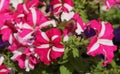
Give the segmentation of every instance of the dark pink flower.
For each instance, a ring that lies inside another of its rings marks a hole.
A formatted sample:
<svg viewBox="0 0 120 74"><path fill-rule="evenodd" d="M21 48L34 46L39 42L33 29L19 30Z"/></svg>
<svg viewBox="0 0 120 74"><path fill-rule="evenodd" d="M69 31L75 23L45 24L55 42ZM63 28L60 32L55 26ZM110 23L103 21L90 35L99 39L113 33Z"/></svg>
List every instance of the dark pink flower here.
<svg viewBox="0 0 120 74"><path fill-rule="evenodd" d="M9 69L3 64L4 58L0 53L0 74L9 74L10 70L11 69Z"/></svg>
<svg viewBox="0 0 120 74"><path fill-rule="evenodd" d="M111 10L109 9L116 4L116 1L114 0L105 0L105 5L107 6L107 10Z"/></svg>
<svg viewBox="0 0 120 74"><path fill-rule="evenodd" d="M76 28L75 32L79 35L83 32L84 32L84 30L86 26L86 25L83 21L81 17L80 18L79 14L74 14L73 18L71 19L75 20Z"/></svg>
<svg viewBox="0 0 120 74"><path fill-rule="evenodd" d="M12 17L10 14L10 12L1 12L0 15L0 27L2 27L5 23L7 21L13 18Z"/></svg>
<svg viewBox="0 0 120 74"><path fill-rule="evenodd" d="M45 27L51 24L55 27L56 25L54 20L49 20L48 17L47 17L40 11L36 9L32 8L29 10L31 11L27 16L27 21L30 25L35 26L39 26L39 28Z"/></svg>
<svg viewBox="0 0 120 74"><path fill-rule="evenodd" d="M37 31L36 34L36 39L34 43L34 44L36 47L35 52L36 50L36 53L40 56L40 60L43 62L45 63L43 64L50 64L50 62L54 61L56 59L61 56L62 56L62 55L64 52L64 47L61 42L61 32L56 28L51 28L51 29L45 32Z"/></svg>
<svg viewBox="0 0 120 74"><path fill-rule="evenodd" d="M0 0L0 12L2 12L8 10L10 5L10 0Z"/></svg>
<svg viewBox="0 0 120 74"><path fill-rule="evenodd" d="M5 23L5 25L1 27L0 33L2 36L2 38L3 42L8 41L11 45L12 43L14 38L13 37L13 33L17 31L14 31L14 26L13 28L14 25L10 23Z"/></svg>
<svg viewBox="0 0 120 74"><path fill-rule="evenodd" d="M12 24L13 16L12 16L12 12L8 10L7 9L2 12L0 12L0 15L1 17L0 17L0 33L2 35L2 40L3 42L8 41L11 44L12 43L12 33L14 31L16 32L14 28L13 22ZM6 1L9 1L9 0L6 0ZM2 1L2 0L1 0ZM3 1L4 1L4 0ZM4 7L5 7L5 6Z"/></svg>
<svg viewBox="0 0 120 74"><path fill-rule="evenodd" d="M61 14L59 13L66 12L70 12L73 8L73 1L71 0L52 0L51 3L51 4L53 7L53 14L55 14L55 16L59 16Z"/></svg>
<svg viewBox="0 0 120 74"><path fill-rule="evenodd" d="M113 44L112 39L114 35L113 34L113 29L111 24L110 23L100 22L96 23L97 24L93 23L93 21L92 22L91 25L92 23L92 29L93 27L96 31L97 29L97 35L91 38L90 43L87 48L88 50L87 54L90 55L95 56L101 54L103 54L105 58L103 64L103 66L106 66L106 64L110 63L110 61L111 63L114 56L114 53L112 52L116 51L117 47ZM94 21L95 23L95 19Z"/></svg>
<svg viewBox="0 0 120 74"><path fill-rule="evenodd" d="M28 14L29 13L31 8L33 8L37 9L37 7L39 4L39 0L26 0L26 2L22 4L18 4L17 9L16 8L17 12L25 13L23 14Z"/></svg>
<svg viewBox="0 0 120 74"><path fill-rule="evenodd" d="M71 36L74 34L80 35L83 31L84 32L85 27L86 29L86 24L84 23L82 19L79 15L79 14L72 12L66 13L68 12L63 12L61 15L61 20L63 21L67 20L65 21L71 22L72 20L72 23L68 24L64 24L66 25L64 30L63 31L64 39L62 40L67 41L70 35Z"/></svg>
<svg viewBox="0 0 120 74"><path fill-rule="evenodd" d="M12 60L17 61L18 61L19 67L23 69L26 69L26 71L29 71L34 69L34 67L38 62L37 58L35 56L34 48L33 48L19 47L21 48L16 49L18 50L12 51L13 55L11 58Z"/></svg>
<svg viewBox="0 0 120 74"><path fill-rule="evenodd" d="M0 65L0 74L9 74L10 70L4 65Z"/></svg>
<svg viewBox="0 0 120 74"><path fill-rule="evenodd" d="M56 25L54 20L50 20L46 17L45 17L41 11L36 10L33 8L29 9L32 11L28 14L27 13L27 18L26 22L22 22L22 20L19 24L19 22L16 24L15 25L16 29L18 32L14 34L14 36L18 41L20 43L24 45L28 45L32 44L32 43L35 38L34 37L34 33L38 30L44 27L46 27L52 24L53 26L57 26Z"/></svg>
<svg viewBox="0 0 120 74"><path fill-rule="evenodd" d="M120 4L120 0L116 0L116 4Z"/></svg>

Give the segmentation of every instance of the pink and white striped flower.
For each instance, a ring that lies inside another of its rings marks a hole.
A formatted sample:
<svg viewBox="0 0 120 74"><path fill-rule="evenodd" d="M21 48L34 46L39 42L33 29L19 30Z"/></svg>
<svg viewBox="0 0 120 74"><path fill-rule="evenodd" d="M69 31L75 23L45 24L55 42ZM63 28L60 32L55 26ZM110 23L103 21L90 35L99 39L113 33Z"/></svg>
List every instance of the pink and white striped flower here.
<svg viewBox="0 0 120 74"><path fill-rule="evenodd" d="M69 22L72 21L72 23L68 25L69 24L66 24L65 29L63 32L64 33L63 36L64 34L64 39L62 40L67 41L69 37L69 36L74 35L72 34L77 33L79 35L83 32L86 26L82 19L83 18L80 18L79 14L72 12L66 13L68 12L63 12L61 15L61 20L64 21L65 21L65 20Z"/></svg>
<svg viewBox="0 0 120 74"><path fill-rule="evenodd" d="M40 56L40 60L43 62L45 63L43 64L50 64L50 62L54 61L56 59L61 56L62 56L62 55L64 52L64 47L61 42L61 32L56 28L51 28L51 29L46 31L46 32L37 31L36 34L36 39L34 43L34 44L36 47L35 52Z"/></svg>
<svg viewBox="0 0 120 74"><path fill-rule="evenodd" d="M13 37L13 33L17 32L16 31L13 24L9 22L7 22L0 28L0 30L1 28L0 33L2 36L2 40L5 41L9 41L10 44L12 44L14 39Z"/></svg>
<svg viewBox="0 0 120 74"><path fill-rule="evenodd" d="M27 21L30 25L39 26L41 27L39 28L45 27L51 24L54 26L52 27L56 27L55 21L53 20L49 20L41 11L34 9L36 8L31 8L30 11L31 9L30 15L29 13L27 17Z"/></svg>
<svg viewBox="0 0 120 74"><path fill-rule="evenodd" d="M4 58L1 54L0 56L0 74L9 74L10 70L11 69L9 69L4 65L3 64Z"/></svg>
<svg viewBox="0 0 120 74"><path fill-rule="evenodd" d="M26 0L26 2L22 4L18 4L16 11L17 9L17 11L22 13L27 14L32 10L29 9L33 8L37 9L37 7L39 4L39 0Z"/></svg>
<svg viewBox="0 0 120 74"><path fill-rule="evenodd" d="M86 26L86 25L83 21L81 17L80 18L79 14L74 14L73 18L71 19L75 20L76 27L75 32L79 35L83 32Z"/></svg>
<svg viewBox="0 0 120 74"><path fill-rule="evenodd" d="M9 0L0 0L0 27L4 25L6 20L10 20L11 19L10 10L9 12L10 8L9 10L10 2Z"/></svg>
<svg viewBox="0 0 120 74"><path fill-rule="evenodd" d="M19 41L15 39L15 40L8 48L13 54L14 55L10 58L14 61L17 61L20 68L25 69L27 71L33 70L35 66L38 62L38 60L39 56L38 58L36 53L35 53L33 45L29 46L22 45L22 44L18 42Z"/></svg>
<svg viewBox="0 0 120 74"><path fill-rule="evenodd" d="M68 41L69 37L75 34L76 24L72 23L70 24L68 24L64 27L66 28L62 31L63 33L63 37L64 35L63 40L64 41Z"/></svg>
<svg viewBox="0 0 120 74"><path fill-rule="evenodd" d="M9 74L10 70L4 65L0 65L0 74Z"/></svg>
<svg viewBox="0 0 120 74"><path fill-rule="evenodd" d="M61 14L59 13L66 12L70 12L73 8L73 1L71 0L52 0L51 3L51 4L53 7L53 14L55 14L55 16L59 16Z"/></svg>
<svg viewBox="0 0 120 74"><path fill-rule="evenodd" d="M12 19L12 14L11 16L10 12L5 12L7 11L4 12L0 12L0 29L6 22L7 21Z"/></svg>
<svg viewBox="0 0 120 74"><path fill-rule="evenodd" d="M105 0L105 5L107 6L107 10L111 10L109 9L116 4L116 0Z"/></svg>
<svg viewBox="0 0 120 74"><path fill-rule="evenodd" d="M13 24L11 23L13 19L12 14L12 13L9 9L10 4L9 1L10 0L0 0L0 33L2 36L2 40L5 41L9 41L10 45L12 42L12 33L14 29L13 26Z"/></svg>
<svg viewBox="0 0 120 74"><path fill-rule="evenodd" d="M87 54L90 55L95 56L101 54L103 54L105 58L104 59L103 66L106 66L106 64L110 63L110 61L111 63L114 56L114 53L112 52L116 51L117 47L113 44L112 39L114 35L113 34L113 29L111 24L110 23L100 22L95 24L94 22L96 21L94 19L91 24L92 24L92 26L96 31L97 29L97 35L92 38L91 37L90 43L87 48L88 50Z"/></svg>
<svg viewBox="0 0 120 74"><path fill-rule="evenodd" d="M10 0L0 0L0 12L2 12L8 10L10 5Z"/></svg>
<svg viewBox="0 0 120 74"><path fill-rule="evenodd" d="M56 25L54 20L48 20L48 18L43 15L42 12L39 11L34 9L35 8L31 8L31 13L28 14L26 22L24 23L21 22L15 25L18 32L14 34L15 38L21 43L24 45L28 44L27 45L33 44L32 43L34 39L34 33L38 30L44 27L51 25L52 24L55 28Z"/></svg>
<svg viewBox="0 0 120 74"><path fill-rule="evenodd" d="M30 48L22 47L22 46L16 50L12 52L13 54L14 55L10 58L13 59L11 60L18 61L19 67L23 69L26 69L26 71L29 71L34 69L34 67L38 62L37 57L35 57L34 47L33 49L32 47Z"/></svg>
<svg viewBox="0 0 120 74"><path fill-rule="evenodd" d="M64 35L63 41L65 42L69 40L69 36L70 37L67 29L63 30L63 37Z"/></svg>

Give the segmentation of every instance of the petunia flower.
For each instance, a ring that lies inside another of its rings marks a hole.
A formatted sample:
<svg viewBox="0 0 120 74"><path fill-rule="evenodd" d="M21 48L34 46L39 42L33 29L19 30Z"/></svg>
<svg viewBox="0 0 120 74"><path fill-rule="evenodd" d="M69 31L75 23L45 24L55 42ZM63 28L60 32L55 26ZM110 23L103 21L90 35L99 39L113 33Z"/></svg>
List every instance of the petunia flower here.
<svg viewBox="0 0 120 74"><path fill-rule="evenodd" d="M79 15L80 14L75 14L72 19L75 21L76 27L75 32L79 35L83 32L84 32L85 27L86 29L86 24L84 23L82 19Z"/></svg>
<svg viewBox="0 0 120 74"><path fill-rule="evenodd" d="M58 17L60 14L60 13L65 12L70 12L73 8L73 1L71 0L52 0L50 4L51 4L52 7L53 5L53 14Z"/></svg>
<svg viewBox="0 0 120 74"><path fill-rule="evenodd" d="M11 69L9 69L3 64L4 58L0 53L0 74L9 74L10 70Z"/></svg>
<svg viewBox="0 0 120 74"><path fill-rule="evenodd" d="M64 47L62 43L61 42L61 32L56 28L51 28L51 29L46 31L46 32L37 31L36 34L36 39L34 43L34 44L36 47L35 52L40 56L40 60L43 62L45 63L43 64L50 64L50 62L54 61L56 58L57 60L57 58L62 56L64 52Z"/></svg>
<svg viewBox="0 0 120 74"><path fill-rule="evenodd" d="M15 33L14 29L13 24L9 23L6 23L6 25L2 26L0 32L0 33L2 36L2 41L4 42L8 41L11 45L14 39L13 36L14 31Z"/></svg>
<svg viewBox="0 0 120 74"><path fill-rule="evenodd" d="M1 16L0 19L0 29L5 23L5 22L13 18L12 17L10 14L10 12L1 12L0 15Z"/></svg>
<svg viewBox="0 0 120 74"><path fill-rule="evenodd" d="M69 37L69 34L67 29L63 30L63 36L64 36L63 40L64 42L68 41Z"/></svg>
<svg viewBox="0 0 120 74"><path fill-rule="evenodd" d="M26 69L26 71L29 71L34 69L34 67L38 62L37 58L35 57L34 48L30 48L22 47L21 45L21 47L14 51L12 51L13 55L11 58L12 60L17 61L18 61L19 67L23 69Z"/></svg>
<svg viewBox="0 0 120 74"><path fill-rule="evenodd" d="M1 15L0 20L0 33L2 36L2 41L4 42L9 41L9 43L12 43L12 33L14 29L13 27L13 23L11 23L13 19L12 12L11 13L8 9L4 9L4 10L2 13L0 10L0 17ZM10 1L9 0L5 0L5 3L6 1ZM6 3L7 5L8 2ZM4 0L3 0L3 3L4 1ZM4 5L4 7L5 7L5 6ZM7 7L8 6L6 6L6 7ZM1 0L1 1L2 1L2 0Z"/></svg>
<svg viewBox="0 0 120 74"><path fill-rule="evenodd" d="M32 43L35 38L34 37L34 33L38 30L44 27L46 27L52 24L55 28L56 25L54 20L48 20L48 18L43 15L42 12L39 11L34 9L35 8L31 8L31 14L30 12L27 16L27 19L25 23L23 22L18 23L15 25L18 32L14 34L14 36L18 41L24 45L28 44L27 45L33 44Z"/></svg>
<svg viewBox="0 0 120 74"><path fill-rule="evenodd" d="M16 11L17 9L17 11L22 13L27 14L29 13L31 8L33 8L37 9L37 7L39 4L39 0L26 0L25 3L21 4L18 4Z"/></svg>
<svg viewBox="0 0 120 74"><path fill-rule="evenodd" d="M120 4L120 0L115 0L116 2L116 4Z"/></svg>
<svg viewBox="0 0 120 74"><path fill-rule="evenodd" d="M4 65L0 65L0 74L9 74L10 70Z"/></svg>
<svg viewBox="0 0 120 74"><path fill-rule="evenodd" d="M105 9L110 10L110 8L116 4L116 1L114 0L105 0L105 5L108 7Z"/></svg>
<svg viewBox="0 0 120 74"><path fill-rule="evenodd" d="M65 24L65 29L63 31L64 39L62 40L67 41L70 35L71 36L74 34L80 35L83 31L84 32L85 27L86 29L86 24L84 23L82 19L79 15L79 14L72 12L66 13L68 12L63 12L61 15L61 19L62 21L66 21L70 24ZM73 23L70 23L71 22Z"/></svg>
<svg viewBox="0 0 120 74"><path fill-rule="evenodd" d="M97 29L97 35L91 38L90 43L87 48L88 50L87 54L90 55L94 56L98 55L103 54L105 58L104 59L103 66L105 66L109 63L113 61L112 60L114 56L114 51L116 51L117 47L113 44L112 39L114 35L113 34L113 29L110 23L100 22L99 23L99 24L90 23L95 25L94 28L96 31ZM98 24L99 27L97 27Z"/></svg>
<svg viewBox="0 0 120 74"><path fill-rule="evenodd" d="M5 12L3 11L9 10L10 2L10 0L0 0L0 12Z"/></svg>
<svg viewBox="0 0 120 74"><path fill-rule="evenodd" d="M55 21L53 20L49 20L41 11L34 9L36 8L32 8L29 10L31 10L30 14L28 14L27 18L27 22L31 25L36 25L41 27L39 28L45 27L51 24L54 26L52 27L56 27Z"/></svg>

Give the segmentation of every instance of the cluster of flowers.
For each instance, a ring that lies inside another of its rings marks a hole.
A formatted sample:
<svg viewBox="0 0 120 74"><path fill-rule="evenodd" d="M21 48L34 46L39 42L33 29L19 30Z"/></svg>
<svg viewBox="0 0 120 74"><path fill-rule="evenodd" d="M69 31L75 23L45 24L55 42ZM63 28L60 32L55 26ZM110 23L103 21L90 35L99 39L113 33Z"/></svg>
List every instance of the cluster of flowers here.
<svg viewBox="0 0 120 74"><path fill-rule="evenodd" d="M51 0L49 4L49 6L44 1L40 2L39 0L25 0L25 2L17 0L0 0L0 33L2 37L2 41L5 42L9 42L8 50L14 55L10 58L14 61L17 61L20 68L25 69L27 70L25 71L31 71L29 70L34 69L35 65L41 62L45 64L49 64L57 59L57 58L62 56L65 50L64 47L63 42L67 41L71 35L79 35L82 33L88 33L91 29L95 32L92 36L88 36L86 35L87 38L90 38L90 43L87 48L88 49L87 54L90 55L95 56L99 54L103 54L105 58L104 62L103 63L104 66L112 61L114 55L114 51L118 48L113 44L112 39L114 37L113 33L113 29L111 24L103 21L97 20L91 20L90 22L86 23L83 22L81 16L80 18L79 14L72 12L74 5L72 0ZM2 63L4 58L2 55L0 58L0 72L5 72L6 74L8 73L10 69L7 69ZM110 1L112 0L107 0L110 4L107 3L108 7L112 5ZM59 27L63 26L63 28L62 29ZM12 6L10 5L12 2ZM47 6L47 8L44 7Z"/></svg>

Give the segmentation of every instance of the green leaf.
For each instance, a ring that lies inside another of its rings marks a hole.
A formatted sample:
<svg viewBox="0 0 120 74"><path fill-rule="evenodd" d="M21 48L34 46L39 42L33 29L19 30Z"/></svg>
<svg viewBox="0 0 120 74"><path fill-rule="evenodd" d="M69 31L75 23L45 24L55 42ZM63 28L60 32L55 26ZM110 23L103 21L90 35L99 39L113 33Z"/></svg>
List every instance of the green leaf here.
<svg viewBox="0 0 120 74"><path fill-rule="evenodd" d="M117 66L117 65L114 60L111 62L111 66L114 68L118 67Z"/></svg>
<svg viewBox="0 0 120 74"><path fill-rule="evenodd" d="M79 53L78 49L74 48L72 52L73 52L73 56L74 58L79 57Z"/></svg>
<svg viewBox="0 0 120 74"><path fill-rule="evenodd" d="M68 68L63 65L61 66L60 67L60 74L72 74L72 73Z"/></svg>

